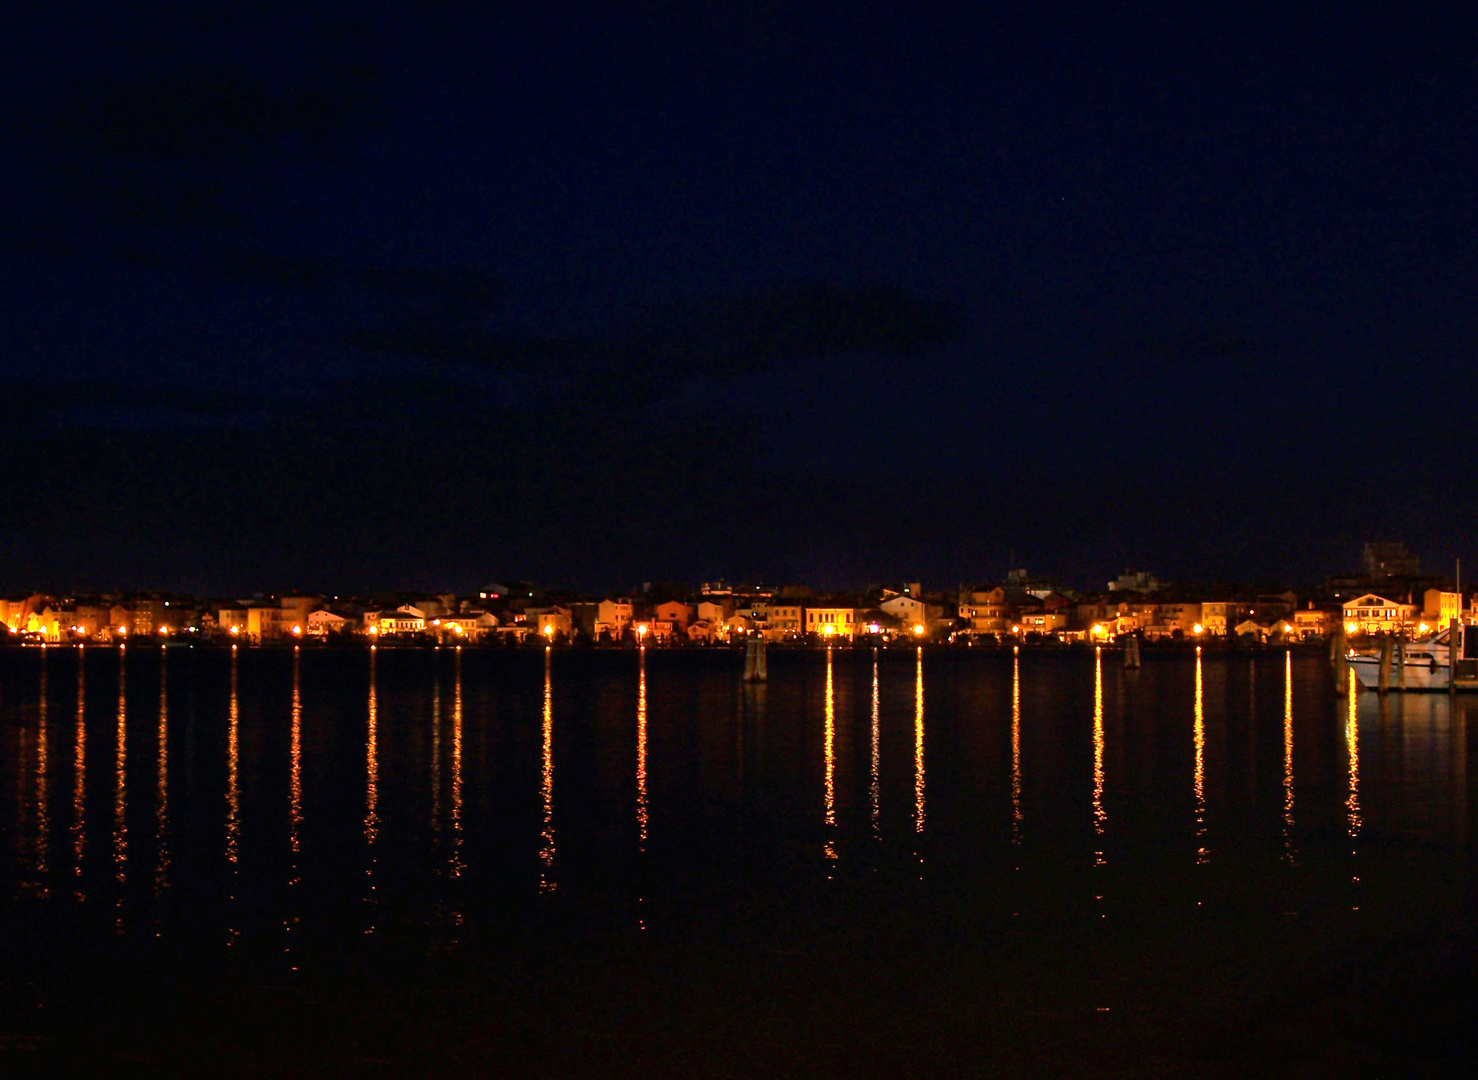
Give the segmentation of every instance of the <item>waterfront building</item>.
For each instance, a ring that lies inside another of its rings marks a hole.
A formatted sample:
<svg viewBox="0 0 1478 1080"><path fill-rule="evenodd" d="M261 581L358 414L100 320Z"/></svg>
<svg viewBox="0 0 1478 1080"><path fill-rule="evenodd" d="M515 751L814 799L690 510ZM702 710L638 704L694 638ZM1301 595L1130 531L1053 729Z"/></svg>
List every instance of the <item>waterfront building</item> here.
<svg viewBox="0 0 1478 1080"><path fill-rule="evenodd" d="M1444 628L1448 627L1453 619L1463 617L1462 593L1433 588L1425 590L1423 598L1422 618L1437 627Z"/></svg>
<svg viewBox="0 0 1478 1080"><path fill-rule="evenodd" d="M1067 629L1069 620L1067 612L1063 610L1050 611L1043 608L1021 614L1011 627L1012 631L1019 631L1022 635L1036 633L1045 637L1055 635Z"/></svg>
<svg viewBox="0 0 1478 1080"><path fill-rule="evenodd" d="M803 629L804 605L784 602L771 602L767 608L767 615L764 631L767 640L780 640L799 635Z"/></svg>
<svg viewBox="0 0 1478 1080"><path fill-rule="evenodd" d="M1292 636L1300 641L1323 638L1329 634L1336 626L1341 614L1338 609L1330 607L1317 607L1311 602L1305 608L1294 611L1286 618L1293 626Z"/></svg>
<svg viewBox="0 0 1478 1080"><path fill-rule="evenodd" d="M958 614L973 633L1003 634L1009 632L1013 622L1013 609L1008 602L1005 589L1000 587L985 590L974 589L961 591Z"/></svg>
<svg viewBox="0 0 1478 1080"><path fill-rule="evenodd" d="M805 609L805 633L824 636L851 637L858 633L859 622L857 618L857 610L851 607L831 606L812 606Z"/></svg>
<svg viewBox="0 0 1478 1080"><path fill-rule="evenodd" d="M1254 614L1255 605L1242 601L1228 600L1202 602L1201 607L1201 615L1200 622L1206 634L1214 636L1226 636L1239 623Z"/></svg>
<svg viewBox="0 0 1478 1080"><path fill-rule="evenodd" d="M1414 629L1416 610L1415 605L1389 599L1373 593L1366 593L1342 604L1342 610L1346 631L1350 633L1399 633Z"/></svg>
<svg viewBox="0 0 1478 1080"><path fill-rule="evenodd" d="M309 613L306 618L306 633L312 636L326 636L331 633L341 632L348 628L349 620L345 617L326 610L317 610Z"/></svg>
<svg viewBox="0 0 1478 1080"><path fill-rule="evenodd" d="M390 612L381 612L374 626L379 637L423 633L426 629L426 620L424 612L417 607L407 605Z"/></svg>
<svg viewBox="0 0 1478 1080"><path fill-rule="evenodd" d="M879 610L901 622L904 626L928 625L936 618L942 615L942 611L935 606L926 604L921 598L906 594L900 594L888 598L878 605Z"/></svg>
<svg viewBox="0 0 1478 1080"><path fill-rule="evenodd" d="M660 636L673 636L686 633L687 626L692 621L692 609L685 603L674 600L656 604L653 610L654 631Z"/></svg>
<svg viewBox="0 0 1478 1080"><path fill-rule="evenodd" d="M568 638L572 636L574 628L571 608L556 605L546 608L526 611L526 615L536 617L535 628L538 634L548 640L555 638Z"/></svg>

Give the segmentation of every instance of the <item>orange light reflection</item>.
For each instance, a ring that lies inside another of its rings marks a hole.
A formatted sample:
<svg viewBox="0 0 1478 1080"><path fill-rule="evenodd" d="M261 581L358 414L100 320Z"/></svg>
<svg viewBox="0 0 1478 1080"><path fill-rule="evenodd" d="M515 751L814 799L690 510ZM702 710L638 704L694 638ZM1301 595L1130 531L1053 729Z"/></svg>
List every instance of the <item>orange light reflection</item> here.
<svg viewBox="0 0 1478 1080"><path fill-rule="evenodd" d="M828 646L826 658L826 672L824 712L824 824L827 834L824 849L825 856L829 861L838 858L834 833L836 823L835 806L835 727L833 657L832 649Z"/></svg>
<svg viewBox="0 0 1478 1080"><path fill-rule="evenodd" d="M1022 792L1021 763L1021 729L1019 649L1013 655L1012 714L1012 776L1011 783L1012 805L1012 842L1017 845L1021 844L1023 815L1021 801Z"/></svg>
<svg viewBox="0 0 1478 1080"><path fill-rule="evenodd" d="M546 648L542 727L542 763L541 796L543 823L539 856L541 866L539 884L540 892L553 892L558 887L553 874L556 854L555 835L552 815L554 770L553 745L552 672L551 667L552 653Z"/></svg>
<svg viewBox="0 0 1478 1080"><path fill-rule="evenodd" d="M922 833L925 825L925 745L923 649L921 645L917 649L916 672L915 760L915 833Z"/></svg>
<svg viewBox="0 0 1478 1080"><path fill-rule="evenodd" d="M1102 650L1099 646L1096 650L1095 667L1093 734L1094 762L1093 769L1093 796L1092 800L1094 831L1098 841L1094 856L1094 866L1103 866L1106 861L1102 838L1105 833L1107 816L1104 804L1105 778L1104 765L1104 753L1105 747L1102 676Z"/></svg>
<svg viewBox="0 0 1478 1080"><path fill-rule="evenodd" d="M1195 802L1195 826L1197 846L1197 864L1206 864L1209 860L1209 852L1206 845L1206 806L1204 776L1205 737L1202 659L1198 653L1196 661L1193 734L1194 738L1194 776L1193 783Z"/></svg>

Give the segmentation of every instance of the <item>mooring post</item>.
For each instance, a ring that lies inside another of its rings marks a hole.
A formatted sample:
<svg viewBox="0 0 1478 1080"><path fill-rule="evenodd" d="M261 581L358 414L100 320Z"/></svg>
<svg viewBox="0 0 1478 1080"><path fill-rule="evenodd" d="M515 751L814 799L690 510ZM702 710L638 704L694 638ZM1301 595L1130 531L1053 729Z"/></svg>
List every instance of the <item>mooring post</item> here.
<svg viewBox="0 0 1478 1080"><path fill-rule="evenodd" d="M1450 623L1449 648L1449 694L1455 694L1457 687L1458 662L1461 650L1461 627L1458 617L1453 617Z"/></svg>
<svg viewBox="0 0 1478 1080"><path fill-rule="evenodd" d="M743 678L745 682L767 682L767 668L765 652L765 643L762 637L752 636L746 640L744 673Z"/></svg>
<svg viewBox="0 0 1478 1080"><path fill-rule="evenodd" d="M1407 684L1406 661L1406 643L1404 638L1400 638L1397 643L1398 686L1401 691L1405 691Z"/></svg>
<svg viewBox="0 0 1478 1080"><path fill-rule="evenodd" d="M1388 634L1382 636L1380 651L1380 663L1378 683L1378 691L1380 695L1385 696L1389 690L1390 676L1390 666L1392 654L1393 638Z"/></svg>

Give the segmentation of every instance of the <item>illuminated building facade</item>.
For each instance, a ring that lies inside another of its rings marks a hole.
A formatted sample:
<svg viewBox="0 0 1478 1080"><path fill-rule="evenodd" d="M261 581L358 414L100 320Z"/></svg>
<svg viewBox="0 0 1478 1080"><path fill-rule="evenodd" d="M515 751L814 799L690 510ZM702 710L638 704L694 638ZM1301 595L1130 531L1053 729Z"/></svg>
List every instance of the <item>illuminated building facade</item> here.
<svg viewBox="0 0 1478 1080"><path fill-rule="evenodd" d="M1342 611L1348 633L1398 633L1414 629L1416 610L1415 605L1403 603L1368 592L1343 604Z"/></svg>
<svg viewBox="0 0 1478 1080"><path fill-rule="evenodd" d="M823 636L850 637L855 636L859 631L858 611L851 607L826 607L818 606L805 608L805 628L807 633Z"/></svg>

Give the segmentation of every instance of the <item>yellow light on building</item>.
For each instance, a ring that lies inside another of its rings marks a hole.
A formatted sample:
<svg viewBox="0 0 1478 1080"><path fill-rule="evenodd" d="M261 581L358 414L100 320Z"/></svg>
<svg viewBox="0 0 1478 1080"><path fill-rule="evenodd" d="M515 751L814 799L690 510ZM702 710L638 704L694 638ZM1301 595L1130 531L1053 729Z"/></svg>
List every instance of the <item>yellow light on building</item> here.
<svg viewBox="0 0 1478 1080"><path fill-rule="evenodd" d="M915 624L913 629L914 634L919 636L923 635L925 629L922 624Z"/></svg>
<svg viewBox="0 0 1478 1080"><path fill-rule="evenodd" d="M1419 624L1418 633L1425 634L1429 632L1429 626L1424 622Z"/></svg>
<svg viewBox="0 0 1478 1080"><path fill-rule="evenodd" d="M239 635L239 626L235 625L229 626L229 633L233 635Z"/></svg>
<svg viewBox="0 0 1478 1080"><path fill-rule="evenodd" d="M1345 629L1348 634L1354 634L1358 628L1357 622L1351 621L1346 623Z"/></svg>
<svg viewBox="0 0 1478 1080"><path fill-rule="evenodd" d="M1202 634L1204 631L1204 627L1199 623L1194 623L1192 630L1193 634L1198 635Z"/></svg>
<svg viewBox="0 0 1478 1080"><path fill-rule="evenodd" d="M295 635L301 635L302 629L300 625L294 625L292 628L292 633Z"/></svg>
<svg viewBox="0 0 1478 1080"><path fill-rule="evenodd" d="M117 629L117 633L121 636L126 636L127 632L126 626L120 625Z"/></svg>

